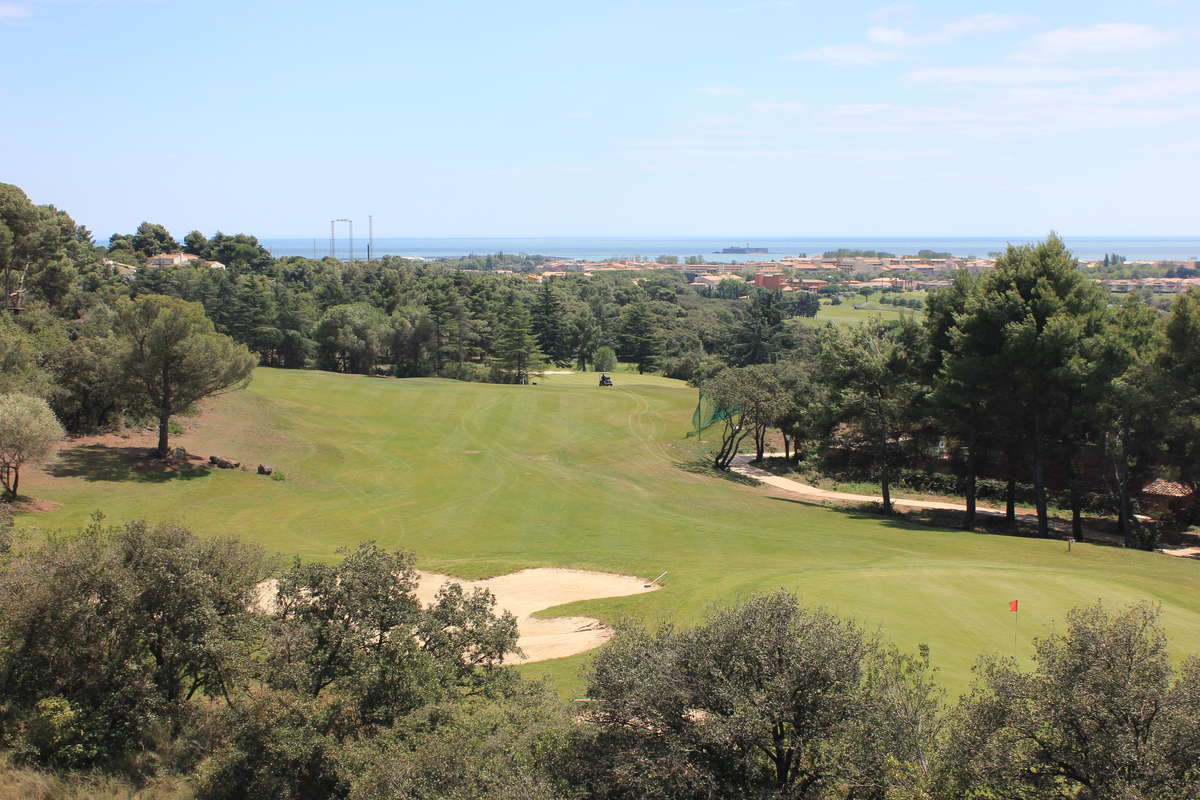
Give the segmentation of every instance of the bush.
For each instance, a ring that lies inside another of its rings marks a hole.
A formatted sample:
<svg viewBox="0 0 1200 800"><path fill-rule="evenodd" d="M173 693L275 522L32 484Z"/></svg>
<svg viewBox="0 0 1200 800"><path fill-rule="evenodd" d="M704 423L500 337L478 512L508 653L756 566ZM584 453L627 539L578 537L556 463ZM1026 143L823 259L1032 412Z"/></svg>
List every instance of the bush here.
<svg viewBox="0 0 1200 800"><path fill-rule="evenodd" d="M197 797L203 800L244 800L249 798L268 797L283 800L305 800L309 798L344 797L348 790L347 780L339 772L337 763L339 748L338 740L326 732L331 722L326 711L314 701L293 693L264 690L253 695L234 712L234 732L229 742L201 769Z"/></svg>
<svg viewBox="0 0 1200 800"><path fill-rule="evenodd" d="M725 365L720 359L703 353L688 353L681 356L666 359L661 363L665 376L691 382L694 378L712 375L719 371Z"/></svg>
<svg viewBox="0 0 1200 800"><path fill-rule="evenodd" d="M88 766L95 760L99 753L94 734L86 727L84 713L66 698L55 695L38 701L31 714L25 721L23 739L18 748L18 754L21 760L54 767L73 768Z"/></svg>
<svg viewBox="0 0 1200 800"><path fill-rule="evenodd" d="M491 380L492 370L482 364L465 362L461 363L453 363L445 365L439 374L439 377L469 382L496 382Z"/></svg>
<svg viewBox="0 0 1200 800"><path fill-rule="evenodd" d="M602 346L596 350L593 359L593 367L595 371L602 372L607 372L615 370L617 366L617 360L615 352L612 347Z"/></svg>
<svg viewBox="0 0 1200 800"><path fill-rule="evenodd" d="M5 561L0 576L0 663L0 698L13 716L29 728L29 751L37 761L78 763L89 760L109 764L155 747L155 738L165 725L179 731L187 720L190 698L222 697L249 664L250 653L256 642L256 621L248 610L263 566L260 550L223 539L200 539L176 525L164 524L151 529L140 522L105 530L98 520L77 538L52 539Z"/></svg>

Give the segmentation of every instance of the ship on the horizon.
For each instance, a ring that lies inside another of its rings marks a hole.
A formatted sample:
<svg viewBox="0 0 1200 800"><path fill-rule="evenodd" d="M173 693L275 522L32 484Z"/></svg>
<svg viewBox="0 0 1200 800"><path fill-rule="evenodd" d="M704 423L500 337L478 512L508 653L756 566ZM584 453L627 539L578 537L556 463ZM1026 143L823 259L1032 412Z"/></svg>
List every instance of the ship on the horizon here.
<svg viewBox="0 0 1200 800"><path fill-rule="evenodd" d="M751 247L748 244L740 247L736 246L732 247L727 247L719 251L718 254L764 254L769 252L767 248Z"/></svg>

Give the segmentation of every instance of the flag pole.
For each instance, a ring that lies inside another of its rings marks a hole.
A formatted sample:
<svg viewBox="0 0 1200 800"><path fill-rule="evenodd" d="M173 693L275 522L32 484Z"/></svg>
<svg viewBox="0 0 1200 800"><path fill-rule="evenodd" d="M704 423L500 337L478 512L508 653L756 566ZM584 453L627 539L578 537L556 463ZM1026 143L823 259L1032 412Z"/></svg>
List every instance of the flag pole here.
<svg viewBox="0 0 1200 800"><path fill-rule="evenodd" d="M1010 607L1010 611L1014 613L1013 646L1014 657L1017 655L1017 644L1019 620L1019 600L1014 600L1009 603Z"/></svg>

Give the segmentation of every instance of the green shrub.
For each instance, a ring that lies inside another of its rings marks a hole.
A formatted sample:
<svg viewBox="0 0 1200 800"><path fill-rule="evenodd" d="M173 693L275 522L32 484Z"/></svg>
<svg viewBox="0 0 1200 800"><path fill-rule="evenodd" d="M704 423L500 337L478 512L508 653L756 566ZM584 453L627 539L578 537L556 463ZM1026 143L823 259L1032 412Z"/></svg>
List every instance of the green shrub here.
<svg viewBox="0 0 1200 800"><path fill-rule="evenodd" d="M287 480L284 472L278 471L274 471L271 476L271 480L281 482Z"/></svg>
<svg viewBox="0 0 1200 800"><path fill-rule="evenodd" d="M88 729L84 713L63 696L46 697L37 702L32 713L25 721L23 736L18 751L22 760L49 766L68 768L88 766L95 760L99 752L93 733Z"/></svg>
<svg viewBox="0 0 1200 800"><path fill-rule="evenodd" d="M488 367L482 364L464 362L447 364L439 373L439 377L469 382L488 382L490 377L490 371Z"/></svg>
<svg viewBox="0 0 1200 800"><path fill-rule="evenodd" d="M612 347L602 346L596 350L593 359L593 367L595 371L602 372L609 372L615 370L617 366L617 360L615 352Z"/></svg>

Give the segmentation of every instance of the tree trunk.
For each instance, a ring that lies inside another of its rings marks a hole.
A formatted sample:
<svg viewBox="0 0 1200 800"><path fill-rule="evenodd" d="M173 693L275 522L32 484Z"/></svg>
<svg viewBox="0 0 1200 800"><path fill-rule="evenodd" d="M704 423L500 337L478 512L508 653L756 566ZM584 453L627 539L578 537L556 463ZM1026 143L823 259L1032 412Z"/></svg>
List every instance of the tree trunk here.
<svg viewBox="0 0 1200 800"><path fill-rule="evenodd" d="M784 445L784 449L785 461L790 463L791 459L791 443L790 438L786 433L781 430L781 433Z"/></svg>
<svg viewBox="0 0 1200 800"><path fill-rule="evenodd" d="M1122 448L1121 457L1113 456L1113 470L1118 509L1118 527L1123 539L1124 546L1131 547L1135 545L1134 521L1131 513L1132 509L1129 492L1129 465Z"/></svg>
<svg viewBox="0 0 1200 800"><path fill-rule="evenodd" d="M893 514L893 508L890 496L890 474L887 453L887 443L886 430L881 434L880 441L880 469L882 504L884 514Z"/></svg>
<svg viewBox="0 0 1200 800"><path fill-rule="evenodd" d="M1133 521L1130 514L1130 505L1127 489L1122 485L1118 490L1118 504L1119 508L1118 521L1119 529L1126 547L1130 547L1134 546L1134 534L1132 525Z"/></svg>
<svg viewBox="0 0 1200 800"><path fill-rule="evenodd" d="M1042 422L1040 413L1034 415L1034 456L1033 473L1038 531L1038 535L1044 538L1049 537L1047 506L1044 477L1042 430Z"/></svg>
<svg viewBox="0 0 1200 800"><path fill-rule="evenodd" d="M714 466L719 469L726 470L736 452L736 444L738 440L739 428L734 422L732 416L727 416L724 421L721 444L714 459Z"/></svg>
<svg viewBox="0 0 1200 800"><path fill-rule="evenodd" d="M1082 499L1078 487L1073 485L1070 491L1070 496L1072 515L1072 537L1078 540L1082 540L1083 536L1082 520L1081 511Z"/></svg>
<svg viewBox="0 0 1200 800"><path fill-rule="evenodd" d="M4 271L4 302L3 307L6 312L10 308L11 288L12 260L5 264Z"/></svg>
<svg viewBox="0 0 1200 800"><path fill-rule="evenodd" d="M10 491L11 495L11 499L15 501L18 497L19 483L19 465L10 468L11 484Z"/></svg>
<svg viewBox="0 0 1200 800"><path fill-rule="evenodd" d="M169 448L169 426L170 414L160 414L159 421L158 441L156 453L159 459L167 456Z"/></svg>
<svg viewBox="0 0 1200 800"><path fill-rule="evenodd" d="M1072 515L1072 537L1078 540L1082 540L1082 520L1081 511L1082 499L1079 487L1079 479L1077 461L1077 449L1072 445L1066 453L1066 463L1069 493Z"/></svg>
<svg viewBox="0 0 1200 800"><path fill-rule="evenodd" d="M965 530L974 530L976 518L977 485L977 456L975 447L969 445L966 466L967 473L965 487L966 512L963 526Z"/></svg>

